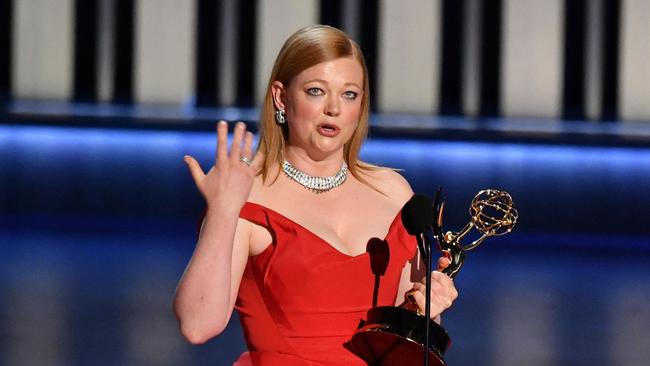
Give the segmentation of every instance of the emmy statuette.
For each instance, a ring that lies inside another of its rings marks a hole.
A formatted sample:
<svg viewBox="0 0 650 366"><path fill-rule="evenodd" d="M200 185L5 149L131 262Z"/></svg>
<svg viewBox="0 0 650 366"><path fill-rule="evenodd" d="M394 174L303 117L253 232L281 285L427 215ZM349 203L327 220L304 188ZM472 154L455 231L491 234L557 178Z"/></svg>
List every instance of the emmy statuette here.
<svg viewBox="0 0 650 366"><path fill-rule="evenodd" d="M409 233L416 236L421 256L428 265L430 272L432 259L431 250L433 240L428 237L434 238L442 255L450 259L451 264L442 271L453 279L463 264L466 252L477 247L488 237L502 235L510 232L516 224L518 214L510 195L504 191L489 189L478 192L472 201L469 209L470 220L460 232L443 232L442 225L445 201L439 188L433 201L423 196L415 195L402 209L402 222ZM406 301L399 306L381 306L370 309L367 314L367 319L361 323L346 347L365 361L368 365L379 366L416 365L420 364L445 365L444 354L450 342L450 338L442 327L423 314L413 300L407 296ZM481 235L469 244L460 243L473 228Z"/></svg>

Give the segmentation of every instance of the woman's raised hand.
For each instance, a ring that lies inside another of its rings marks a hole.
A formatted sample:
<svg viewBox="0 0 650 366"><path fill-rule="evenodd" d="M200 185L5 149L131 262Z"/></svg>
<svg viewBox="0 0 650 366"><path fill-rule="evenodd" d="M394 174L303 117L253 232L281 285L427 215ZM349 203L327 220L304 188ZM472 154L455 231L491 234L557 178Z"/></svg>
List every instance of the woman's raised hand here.
<svg viewBox="0 0 650 366"><path fill-rule="evenodd" d="M263 154L257 152L253 158L252 148L253 134L247 131L244 123L238 122L234 129L231 149L228 153L227 141L228 127L226 121L220 121L217 125L217 143L215 163L206 175L195 158L188 155L184 157L197 188L204 198L209 209L216 208L238 213L250 194L255 177L260 169L264 159Z"/></svg>

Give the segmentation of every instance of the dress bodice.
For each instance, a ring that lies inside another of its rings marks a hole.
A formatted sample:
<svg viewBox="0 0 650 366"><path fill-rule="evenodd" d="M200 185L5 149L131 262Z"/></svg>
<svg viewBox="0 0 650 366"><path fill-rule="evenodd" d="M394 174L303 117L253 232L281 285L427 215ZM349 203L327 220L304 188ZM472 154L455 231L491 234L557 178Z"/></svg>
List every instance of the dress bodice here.
<svg viewBox="0 0 650 366"><path fill-rule="evenodd" d="M306 228L277 212L258 204L247 202L241 210L240 217L266 228L271 233L272 243L261 253L249 258L241 281L236 305L249 350L235 365L285 366L312 365L332 366L366 364L342 346L348 341L372 305L375 277L371 270L371 255L367 252L354 256L344 254ZM416 248L415 238L407 233L402 224L399 212L392 222L384 240L388 245L390 258L386 272L381 278L377 301L378 306L395 304L401 273L408 260L414 256Z"/></svg>

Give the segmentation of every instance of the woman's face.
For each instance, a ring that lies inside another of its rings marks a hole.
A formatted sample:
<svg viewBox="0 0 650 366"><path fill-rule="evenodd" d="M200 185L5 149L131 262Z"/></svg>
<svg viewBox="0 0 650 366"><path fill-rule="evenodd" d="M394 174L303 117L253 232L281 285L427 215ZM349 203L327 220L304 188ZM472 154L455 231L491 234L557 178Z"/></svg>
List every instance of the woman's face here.
<svg viewBox="0 0 650 366"><path fill-rule="evenodd" d="M284 99L289 135L288 144L290 148L297 147L306 151L312 158L321 159L343 149L344 144L349 141L359 122L364 81L363 67L352 57L346 57L324 62L311 67L303 71L290 81L284 90Z"/></svg>

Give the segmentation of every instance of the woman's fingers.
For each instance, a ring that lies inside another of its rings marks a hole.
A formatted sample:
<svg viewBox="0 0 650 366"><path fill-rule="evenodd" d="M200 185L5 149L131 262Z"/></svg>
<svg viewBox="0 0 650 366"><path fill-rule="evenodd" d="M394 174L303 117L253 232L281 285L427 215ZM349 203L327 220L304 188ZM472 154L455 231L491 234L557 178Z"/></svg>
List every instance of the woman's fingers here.
<svg viewBox="0 0 650 366"><path fill-rule="evenodd" d="M228 124L224 121L219 121L217 128L217 164L223 166L228 160L232 163L238 163L243 156L251 160L252 152L253 134L246 131L246 125L242 122L237 122L233 131L232 142L229 153L227 141L228 133Z"/></svg>
<svg viewBox="0 0 650 366"><path fill-rule="evenodd" d="M255 152L254 157L253 154L252 147L254 136L251 132L246 132L244 144L244 148L242 152L242 156L246 157L251 160L251 163L249 164L254 172L256 173L261 170L264 162L264 154L260 151Z"/></svg>
<svg viewBox="0 0 650 366"><path fill-rule="evenodd" d="M437 271L443 272L442 271L445 269L451 264L451 260L447 257L440 257L438 260L438 267Z"/></svg>
<svg viewBox="0 0 650 366"><path fill-rule="evenodd" d="M235 127L233 133L232 145L230 153L230 158L231 162L235 163L239 161L241 157L241 151L243 139L246 131L246 125L242 122L237 122Z"/></svg>
<svg viewBox="0 0 650 366"><path fill-rule="evenodd" d="M204 172L196 159L188 155L184 157L196 186L209 205L213 204L228 195L235 194L245 200L250 193L255 174L260 171L263 161L263 155L256 155L253 159L253 152L252 147L254 138L252 133L246 131L245 123L237 122L232 137L232 147L228 148L228 125L225 121L221 121L216 125L217 135L216 161L209 171Z"/></svg>
<svg viewBox="0 0 650 366"><path fill-rule="evenodd" d="M218 122L217 127L217 151L216 162L219 164L224 164L228 159L227 141L228 131L228 126L226 122L222 120Z"/></svg>
<svg viewBox="0 0 650 366"><path fill-rule="evenodd" d="M451 278L445 274L434 270L431 274L432 282L432 297L435 293L439 301L439 303L445 306L445 308L450 307L454 300L458 297L458 293L455 287Z"/></svg>
<svg viewBox="0 0 650 366"><path fill-rule="evenodd" d="M205 175L197 160L192 157L188 155L185 155L184 158L185 163L187 164L193 179L194 180L197 187L199 187L201 183L205 176Z"/></svg>
<svg viewBox="0 0 650 366"><path fill-rule="evenodd" d="M244 145L243 149L241 153L241 156L250 159L252 158L252 149L253 135L251 132L247 131L244 136Z"/></svg>
<svg viewBox="0 0 650 366"><path fill-rule="evenodd" d="M417 283L415 283L413 289L408 294L415 302L418 307L423 314L425 311L425 307L426 299L424 294L425 290L424 289L420 289L417 287Z"/></svg>
<svg viewBox="0 0 650 366"><path fill-rule="evenodd" d="M431 274L431 313L432 317L435 317L443 311L451 306L453 302L457 297L458 293L451 279L446 275L437 271L433 271ZM413 288L409 293L420 309L423 313L425 311L426 301L426 285L422 282L417 282L413 284Z"/></svg>

